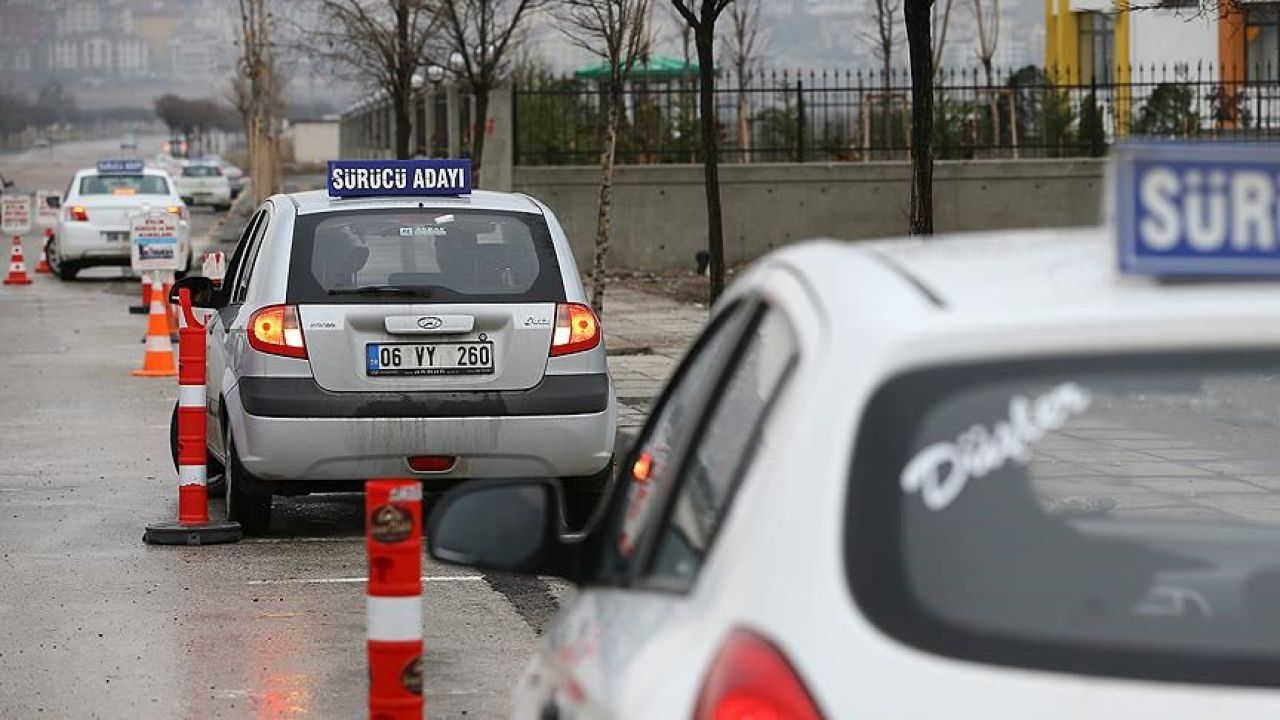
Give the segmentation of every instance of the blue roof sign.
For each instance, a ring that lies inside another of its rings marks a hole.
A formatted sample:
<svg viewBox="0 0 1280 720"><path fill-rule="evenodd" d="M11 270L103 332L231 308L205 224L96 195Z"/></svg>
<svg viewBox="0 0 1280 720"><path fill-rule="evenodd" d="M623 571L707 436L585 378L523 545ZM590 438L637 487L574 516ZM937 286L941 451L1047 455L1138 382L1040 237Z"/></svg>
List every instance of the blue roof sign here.
<svg viewBox="0 0 1280 720"><path fill-rule="evenodd" d="M138 159L106 159L98 161L96 168L99 174L141 174L144 168L144 164L142 160Z"/></svg>
<svg viewBox="0 0 1280 720"><path fill-rule="evenodd" d="M1117 145L1114 152L1111 182L1119 265L1123 272L1142 275L1219 277L1232 276L1280 276L1280 145L1208 143L1137 143Z"/></svg>
<svg viewBox="0 0 1280 720"><path fill-rule="evenodd" d="M409 160L387 161L338 161L329 161L327 183L329 196L335 198L423 196L454 196L471 194L472 189L472 166L470 160Z"/></svg>

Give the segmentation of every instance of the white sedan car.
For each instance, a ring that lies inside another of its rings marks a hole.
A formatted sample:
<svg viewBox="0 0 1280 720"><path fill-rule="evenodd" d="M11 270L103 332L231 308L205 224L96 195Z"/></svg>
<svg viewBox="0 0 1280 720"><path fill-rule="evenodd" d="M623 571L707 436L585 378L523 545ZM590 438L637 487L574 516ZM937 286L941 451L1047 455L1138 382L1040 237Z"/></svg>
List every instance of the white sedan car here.
<svg viewBox="0 0 1280 720"><path fill-rule="evenodd" d="M171 177L163 170L143 167L141 161L99 163L98 167L79 170L65 191L53 238L48 246L48 259L53 270L61 280L72 281L81 269L96 266L129 266L131 253L130 234L133 217L147 210L164 210L178 217L179 256L185 268L189 265L190 255L188 208L176 191Z"/></svg>
<svg viewBox="0 0 1280 720"><path fill-rule="evenodd" d="M735 283L659 399L596 523L583 535L562 535L554 484L532 480L462 487L440 501L427 525L432 556L448 562L566 577L581 588L548 628L514 695L518 718L1187 718L1275 718L1280 712L1280 449L1280 287L1273 284L1178 283L1120 275L1107 231L1028 232L864 245L810 244L772 255Z"/></svg>
<svg viewBox="0 0 1280 720"><path fill-rule="evenodd" d="M217 162L195 161L184 162L175 178L178 192L189 206L208 205L218 210L224 210L229 207L232 199L232 188L229 180L224 174L223 169Z"/></svg>

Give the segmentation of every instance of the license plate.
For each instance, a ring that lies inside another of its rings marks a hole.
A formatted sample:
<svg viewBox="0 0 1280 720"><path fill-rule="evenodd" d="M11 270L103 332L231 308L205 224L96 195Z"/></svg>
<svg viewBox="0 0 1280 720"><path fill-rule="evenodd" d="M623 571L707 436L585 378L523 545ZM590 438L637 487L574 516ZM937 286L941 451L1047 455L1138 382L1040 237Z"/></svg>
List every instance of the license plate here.
<svg viewBox="0 0 1280 720"><path fill-rule="evenodd" d="M493 342L438 343L379 343L366 345L366 371L368 376L411 376L492 374L494 370L493 359Z"/></svg>
<svg viewBox="0 0 1280 720"><path fill-rule="evenodd" d="M110 243L126 243L129 239L129 232L103 232L102 235L104 241Z"/></svg>

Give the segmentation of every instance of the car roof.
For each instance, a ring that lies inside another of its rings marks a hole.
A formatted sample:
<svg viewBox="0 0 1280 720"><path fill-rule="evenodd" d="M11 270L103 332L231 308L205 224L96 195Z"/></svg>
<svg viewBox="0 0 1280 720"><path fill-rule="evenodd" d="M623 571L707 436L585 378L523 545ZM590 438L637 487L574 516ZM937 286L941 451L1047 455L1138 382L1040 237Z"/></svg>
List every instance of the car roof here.
<svg viewBox="0 0 1280 720"><path fill-rule="evenodd" d="M849 265L870 259L885 273L899 275L929 305L948 313L1005 313L1054 315L1067 310L1101 310L1120 314L1157 309L1161 306L1230 312L1232 307L1257 311L1259 304L1280 306L1280 282L1212 280L1167 282L1156 278L1125 275L1119 272L1112 230L1098 227L1094 228L991 232L853 243L822 243L794 254L792 261L827 297L842 298L857 289L850 286Z"/></svg>
<svg viewBox="0 0 1280 720"><path fill-rule="evenodd" d="M285 196L292 202L300 215L327 212L366 209L382 209L420 206L447 209L468 209L542 214L542 208L531 197L522 194L477 190L468 196L368 198L344 199L330 198L324 189L289 194Z"/></svg>
<svg viewBox="0 0 1280 720"><path fill-rule="evenodd" d="M145 175L169 177L169 173L163 169L148 165L144 167L140 173L126 173L129 175L135 175L140 174ZM76 174L77 177L93 175L95 176L100 174L95 166L94 167L80 169ZM108 173L106 175L119 175L122 173Z"/></svg>

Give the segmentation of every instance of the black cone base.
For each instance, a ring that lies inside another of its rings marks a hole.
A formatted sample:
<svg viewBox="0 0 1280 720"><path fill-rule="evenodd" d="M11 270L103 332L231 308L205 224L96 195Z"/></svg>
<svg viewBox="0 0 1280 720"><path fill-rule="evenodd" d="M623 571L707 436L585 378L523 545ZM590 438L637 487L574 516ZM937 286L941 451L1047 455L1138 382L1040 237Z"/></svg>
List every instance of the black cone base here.
<svg viewBox="0 0 1280 720"><path fill-rule="evenodd" d="M144 533L143 540L146 544L168 545L204 545L237 542L242 538L242 531L239 523L232 521L211 521L202 525L186 525L174 522L148 525Z"/></svg>

